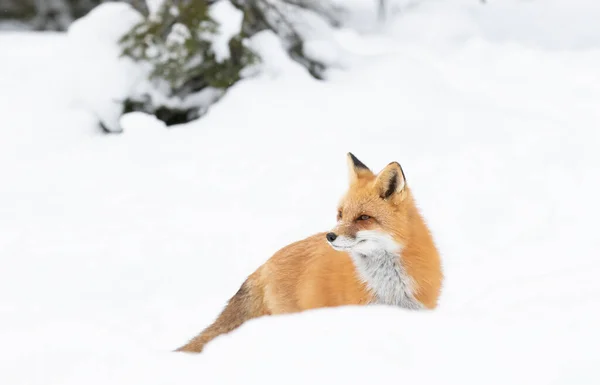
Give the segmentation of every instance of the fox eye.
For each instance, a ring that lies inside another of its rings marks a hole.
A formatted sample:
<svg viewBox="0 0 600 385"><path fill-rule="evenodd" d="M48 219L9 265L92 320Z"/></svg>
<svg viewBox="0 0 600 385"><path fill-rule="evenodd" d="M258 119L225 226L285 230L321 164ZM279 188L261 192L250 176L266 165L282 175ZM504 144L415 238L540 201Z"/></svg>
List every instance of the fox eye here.
<svg viewBox="0 0 600 385"><path fill-rule="evenodd" d="M362 215L358 217L357 220L362 221L364 221L370 219L371 217L367 215Z"/></svg>
<svg viewBox="0 0 600 385"><path fill-rule="evenodd" d="M342 211L340 210L338 210L337 217L338 220L341 220L342 218Z"/></svg>

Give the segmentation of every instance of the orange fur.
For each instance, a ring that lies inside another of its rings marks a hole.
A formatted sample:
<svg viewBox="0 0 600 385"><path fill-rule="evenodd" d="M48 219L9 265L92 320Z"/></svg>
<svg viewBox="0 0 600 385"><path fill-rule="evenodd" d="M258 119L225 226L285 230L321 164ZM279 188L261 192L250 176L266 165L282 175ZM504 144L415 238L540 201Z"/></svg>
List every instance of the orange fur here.
<svg viewBox="0 0 600 385"><path fill-rule="evenodd" d="M200 352L209 341L240 326L245 321L265 315L291 313L318 308L348 305L364 305L374 302L374 297L367 285L358 275L354 263L347 252L334 250L322 232L283 247L252 274L228 304L215 322L177 351ZM341 201L338 211L338 224L333 230L336 234L352 237L360 230L376 230L390 235L402 248L399 258L406 272L413 281L414 297L425 308L431 309L436 308L443 278L439 256L431 235L414 202L411 191L406 184L403 171L398 163L392 162L376 176L349 153L350 188ZM356 220L363 215L369 215L368 219ZM390 197L382 198L386 193L390 194L392 190Z"/></svg>

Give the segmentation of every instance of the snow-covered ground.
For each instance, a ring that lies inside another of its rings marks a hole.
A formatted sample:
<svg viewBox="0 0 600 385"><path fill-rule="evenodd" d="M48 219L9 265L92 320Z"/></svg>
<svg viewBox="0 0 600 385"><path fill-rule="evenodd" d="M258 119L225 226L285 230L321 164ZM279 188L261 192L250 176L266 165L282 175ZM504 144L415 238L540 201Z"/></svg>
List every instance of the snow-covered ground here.
<svg viewBox="0 0 600 385"><path fill-rule="evenodd" d="M600 6L595 0L501 1L429 1L413 7L407 1L383 31L339 32L336 39L352 54L349 67L331 72L328 82L315 81L283 54L273 37L265 33L253 41L267 59L261 76L241 82L200 121L167 130L147 115L133 114L123 118L124 135L105 136L96 128L94 116L73 100L73 44L65 35L2 32L0 41L0 384L146 385L165 384L559 384L600 384L600 240L598 236L600 143ZM256 320L210 343L203 354L192 356L170 352L210 323L247 275L285 244L334 225L337 200L346 188L345 154L349 150L375 170L394 160L400 162L441 250L447 279L438 311L418 313L383 307L330 309ZM372 1L351 0L364 10ZM375 17L358 11L361 18Z"/></svg>

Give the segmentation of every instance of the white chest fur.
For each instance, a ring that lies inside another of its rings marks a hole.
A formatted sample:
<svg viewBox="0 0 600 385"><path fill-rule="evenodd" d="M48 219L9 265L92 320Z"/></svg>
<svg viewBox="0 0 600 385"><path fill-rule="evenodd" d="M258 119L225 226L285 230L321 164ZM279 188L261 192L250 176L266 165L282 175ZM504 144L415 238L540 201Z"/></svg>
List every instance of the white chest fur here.
<svg viewBox="0 0 600 385"><path fill-rule="evenodd" d="M361 277L373 293L375 298L373 303L398 306L409 309L422 309L423 305L414 297L414 281L407 273L403 266L400 258L402 247L392 237L387 234L375 231L359 231L356 236L356 242L349 252Z"/></svg>

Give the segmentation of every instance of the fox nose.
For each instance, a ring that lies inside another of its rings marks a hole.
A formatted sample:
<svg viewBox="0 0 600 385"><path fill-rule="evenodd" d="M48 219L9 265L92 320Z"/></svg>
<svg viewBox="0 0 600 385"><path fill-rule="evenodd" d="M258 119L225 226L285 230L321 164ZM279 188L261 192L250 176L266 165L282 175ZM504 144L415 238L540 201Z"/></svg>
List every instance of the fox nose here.
<svg viewBox="0 0 600 385"><path fill-rule="evenodd" d="M337 237L338 236L334 233L332 232L328 232L330 233L327 233L326 237L329 242L333 242Z"/></svg>

